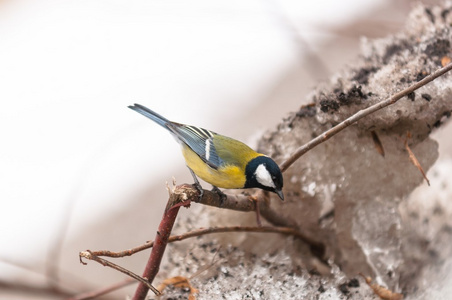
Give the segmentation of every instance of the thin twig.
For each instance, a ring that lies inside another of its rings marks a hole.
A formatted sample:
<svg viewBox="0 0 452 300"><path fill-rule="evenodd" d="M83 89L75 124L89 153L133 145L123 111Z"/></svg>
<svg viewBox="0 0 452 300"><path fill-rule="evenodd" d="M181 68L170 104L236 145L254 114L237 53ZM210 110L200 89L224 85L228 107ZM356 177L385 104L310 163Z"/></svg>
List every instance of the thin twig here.
<svg viewBox="0 0 452 300"><path fill-rule="evenodd" d="M312 140L300 147L285 161L279 166L282 172L286 171L290 166L304 154L316 146L324 142L347 127L361 119L383 108L393 104L402 98L408 95L423 86L446 73L452 69L452 64L449 64L437 70L433 73L427 76L418 82L403 90L395 94L388 99L375 104L365 109L359 111L353 115L332 128L326 131Z"/></svg>
<svg viewBox="0 0 452 300"><path fill-rule="evenodd" d="M154 241L149 241L144 244L136 247L121 251L117 252L112 251L108 250L104 250L92 251L93 255L100 256L110 257L115 258L119 258L133 255L134 254L153 247ZM167 242L171 242L170 240Z"/></svg>
<svg viewBox="0 0 452 300"><path fill-rule="evenodd" d="M113 284L109 286L92 291L84 293L79 294L69 298L66 300L83 300L94 299L101 296L124 287L133 283L136 283L136 280L132 278L127 278L122 281Z"/></svg>
<svg viewBox="0 0 452 300"><path fill-rule="evenodd" d="M144 285L158 295L160 294L158 290L154 287L152 285L146 278L147 277L141 277L138 275L124 268L109 261L92 254L91 251L87 250L88 251L83 251L79 253L80 258L80 262L83 264L87 264L82 261L82 257L91 260L95 261L103 265L103 266L107 266L114 269L119 271L140 282L140 284Z"/></svg>
<svg viewBox="0 0 452 300"><path fill-rule="evenodd" d="M228 226L224 227L201 228L179 235L169 237L168 243L179 241L198 236L217 233L240 232L274 233L278 233L282 234L295 236L311 246L317 249L317 253L323 251L324 245L315 241L314 241L296 229L289 227L278 227L270 226L254 227L232 226ZM154 242L152 241L142 245L121 252L103 251L91 251L92 254L96 256L119 257L129 256L146 249L153 247Z"/></svg>

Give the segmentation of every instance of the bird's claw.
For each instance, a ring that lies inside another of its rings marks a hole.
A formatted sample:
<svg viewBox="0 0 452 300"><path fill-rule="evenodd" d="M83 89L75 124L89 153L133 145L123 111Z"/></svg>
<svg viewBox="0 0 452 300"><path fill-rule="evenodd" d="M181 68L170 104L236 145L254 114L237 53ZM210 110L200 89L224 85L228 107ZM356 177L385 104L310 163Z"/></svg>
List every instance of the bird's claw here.
<svg viewBox="0 0 452 300"><path fill-rule="evenodd" d="M227 198L227 195L222 192L218 187L214 186L213 187L211 191L215 193L219 196L220 200L220 207L222 207Z"/></svg>
<svg viewBox="0 0 452 300"><path fill-rule="evenodd" d="M199 183L200 182L195 182L197 183L192 184L194 188L198 190L199 194L199 201L201 201L204 194L204 191L202 187Z"/></svg>

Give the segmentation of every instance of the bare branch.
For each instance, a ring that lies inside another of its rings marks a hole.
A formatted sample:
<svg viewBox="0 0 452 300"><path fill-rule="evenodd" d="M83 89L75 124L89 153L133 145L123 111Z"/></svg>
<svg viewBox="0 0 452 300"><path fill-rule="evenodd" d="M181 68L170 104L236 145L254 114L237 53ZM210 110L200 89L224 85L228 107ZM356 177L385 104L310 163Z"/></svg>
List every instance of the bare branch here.
<svg viewBox="0 0 452 300"><path fill-rule="evenodd" d="M158 290L152 286L152 284L145 278L141 277L138 275L120 266L92 254L91 251L87 250L88 251L83 251L79 253L81 264L87 264L82 261L82 257L91 260L95 261L103 265L103 266L107 266L114 269L119 271L140 282L140 283L144 285L158 295L160 294Z"/></svg>
<svg viewBox="0 0 452 300"><path fill-rule="evenodd" d="M189 205L191 199L194 199L199 196L199 192L195 189L184 189L180 187L176 187L171 191L169 188L170 195L167 206L165 210L157 232L153 247L145 269L143 273L143 277L147 278L149 283L152 283L159 270L160 265L176 218L181 205ZM141 281L136 290L133 300L144 300L148 292L149 286ZM159 294L158 291L153 290L154 293Z"/></svg>
<svg viewBox="0 0 452 300"><path fill-rule="evenodd" d="M294 227L296 223L292 220L284 217L272 210L265 198L267 193L258 192L256 195L234 194L228 194L226 198L222 200L218 195L218 194L205 189L201 200L198 196L191 201L224 209L228 209L245 212L255 212L257 203L259 206L259 213L269 222L276 226L285 227ZM186 188L193 189L191 185L186 185Z"/></svg>
<svg viewBox="0 0 452 300"><path fill-rule="evenodd" d="M217 233L240 232L274 233L278 233L287 235L291 235L303 241L311 246L315 253L322 254L324 251L324 245L313 240L294 228L286 227L277 227L271 226L253 227L231 226L223 227L202 228L179 235L172 236L168 239L168 243L179 241L198 236ZM96 256L119 257L129 256L154 246L154 242L152 241L137 247L120 252L104 251L91 251L91 254Z"/></svg>
<svg viewBox="0 0 452 300"><path fill-rule="evenodd" d="M359 111L353 115L332 128L326 131L299 148L286 160L279 166L282 172L286 170L297 160L304 154L318 145L324 142L347 127L355 123L359 120L383 108L393 104L402 98L409 95L416 90L437 78L448 72L452 69L452 64L448 64L414 84L398 93L395 94L388 99L375 104L365 109Z"/></svg>

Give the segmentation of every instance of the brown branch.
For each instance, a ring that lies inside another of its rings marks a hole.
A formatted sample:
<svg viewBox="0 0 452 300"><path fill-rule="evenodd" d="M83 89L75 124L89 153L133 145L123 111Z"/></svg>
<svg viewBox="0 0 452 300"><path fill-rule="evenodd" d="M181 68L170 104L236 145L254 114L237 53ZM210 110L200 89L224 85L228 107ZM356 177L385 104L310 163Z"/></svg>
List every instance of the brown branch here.
<svg viewBox="0 0 452 300"><path fill-rule="evenodd" d="M203 190L203 196L200 200L198 196L191 201L195 202L210 206L238 211L246 212L255 211L256 207L255 208L257 198L253 196L249 195L239 194L227 194L227 198L221 199L217 193L207 190ZM186 188L196 190L191 186L187 185Z"/></svg>
<svg viewBox="0 0 452 300"><path fill-rule="evenodd" d="M318 145L324 142L347 127L361 119L383 108L393 104L402 98L408 95L423 86L446 73L452 69L452 64L449 64L437 70L411 86L395 94L386 100L380 102L359 111L353 115L332 128L328 130L297 149L289 158L280 165L280 168L282 172L286 171L290 166L304 154Z"/></svg>
<svg viewBox="0 0 452 300"><path fill-rule="evenodd" d="M291 235L301 240L310 245L312 250L321 257L324 252L324 245L312 239L294 228L286 227L277 227L271 226L253 227L230 226L226 227L222 227L202 228L179 235L169 237L168 243L179 241L198 236L217 233L240 232L274 233L278 233L287 235ZM116 257L114 258L129 256L146 249L153 247L154 243L153 240L143 245L120 252L104 251L91 251L92 255L99 256Z"/></svg>
<svg viewBox="0 0 452 300"><path fill-rule="evenodd" d="M296 222L278 214L273 210L271 208L265 200L263 193L258 193L254 196L241 194L227 194L226 198L222 200L217 194L208 190L204 190L203 196L200 200L198 196L191 201L220 208L246 212L256 212L256 205L259 205L259 212L266 220L276 226L283 227L296 227ZM194 188L187 185L187 188L192 189Z"/></svg>
<svg viewBox="0 0 452 300"><path fill-rule="evenodd" d="M79 294L71 297L66 300L83 300L94 299L103 295L107 294L111 292L119 289L136 282L136 280L132 278L127 278L122 281L115 283L111 285L97 290Z"/></svg>
<svg viewBox="0 0 452 300"><path fill-rule="evenodd" d="M147 278L149 283L152 283L159 270L160 264L164 253L176 218L182 202L185 205L189 205L191 199L194 199L199 196L199 191L193 188L191 190L182 188L185 186L192 186L188 185L183 185L174 188L171 193L168 187L170 194L167 207L166 208L159 226L151 253L143 274L143 277ZM133 300L144 300L147 294L149 286L141 281L135 292ZM153 290L156 295L160 293L157 290L157 293Z"/></svg>
<svg viewBox="0 0 452 300"><path fill-rule="evenodd" d="M104 250L92 251L92 254L98 256L102 256L115 258L119 258L133 255L134 254L153 247L154 241L149 241L144 244L136 247L121 251L117 252L112 251L108 250ZM170 239L168 242L171 243Z"/></svg>
<svg viewBox="0 0 452 300"><path fill-rule="evenodd" d="M321 259L323 259L323 255L325 249L323 244L318 242L307 236L301 232L293 228L287 227L276 227L272 226L254 227L231 226L229 227L223 227L203 228L189 232L176 236L170 237L171 241L178 241L193 237L199 236L207 234L219 233L236 232L245 232L268 233L276 233L288 235L291 235L301 240L311 246L311 250L315 255Z"/></svg>
<svg viewBox="0 0 452 300"><path fill-rule="evenodd" d="M95 261L105 266L112 268L121 272L138 281L143 285L150 289L155 293L158 295L159 294L158 290L154 288L151 284L151 282L147 280L145 276L141 277L138 275L122 267L104 259L92 254L91 251L87 250L88 251L83 251L79 253L80 261L83 264L87 264L82 261L82 257L91 260Z"/></svg>

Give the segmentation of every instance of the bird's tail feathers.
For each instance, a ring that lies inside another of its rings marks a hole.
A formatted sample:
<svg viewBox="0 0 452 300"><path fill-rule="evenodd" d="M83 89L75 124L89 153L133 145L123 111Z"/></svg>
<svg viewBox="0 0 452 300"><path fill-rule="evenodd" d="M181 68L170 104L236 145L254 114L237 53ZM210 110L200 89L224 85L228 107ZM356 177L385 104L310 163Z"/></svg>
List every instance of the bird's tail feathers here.
<svg viewBox="0 0 452 300"><path fill-rule="evenodd" d="M136 104L128 106L131 109L141 114L157 123L162 126L168 129L166 125L171 122L169 120L157 113L146 107L142 105L134 103Z"/></svg>

